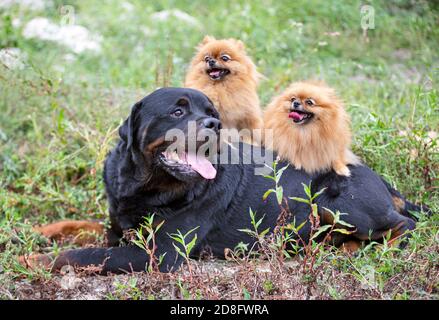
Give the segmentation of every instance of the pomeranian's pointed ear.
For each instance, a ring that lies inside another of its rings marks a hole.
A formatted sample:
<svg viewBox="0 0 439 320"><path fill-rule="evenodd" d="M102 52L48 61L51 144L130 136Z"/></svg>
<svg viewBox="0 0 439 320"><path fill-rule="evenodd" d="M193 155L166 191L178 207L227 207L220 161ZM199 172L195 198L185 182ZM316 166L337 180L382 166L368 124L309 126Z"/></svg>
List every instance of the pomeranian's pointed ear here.
<svg viewBox="0 0 439 320"><path fill-rule="evenodd" d="M241 40L235 39L231 38L233 39L229 39L237 46L237 48L241 50L245 50L245 46L243 42Z"/></svg>
<svg viewBox="0 0 439 320"><path fill-rule="evenodd" d="M142 104L141 100L132 107L130 116L127 118L119 129L119 135L121 139L125 142L127 146L127 150L130 149L133 144L135 132L135 120Z"/></svg>
<svg viewBox="0 0 439 320"><path fill-rule="evenodd" d="M206 35L203 39L201 43L201 45L204 45L212 41L215 41L216 40L215 37L208 35Z"/></svg>

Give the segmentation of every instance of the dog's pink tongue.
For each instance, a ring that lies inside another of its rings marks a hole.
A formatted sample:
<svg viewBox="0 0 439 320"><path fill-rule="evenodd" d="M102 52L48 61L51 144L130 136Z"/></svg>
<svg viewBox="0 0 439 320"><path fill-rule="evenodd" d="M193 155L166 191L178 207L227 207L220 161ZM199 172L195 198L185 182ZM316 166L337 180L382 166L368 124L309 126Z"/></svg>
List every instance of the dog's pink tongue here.
<svg viewBox="0 0 439 320"><path fill-rule="evenodd" d="M220 71L211 71L210 74L210 76L218 77L220 75Z"/></svg>
<svg viewBox="0 0 439 320"><path fill-rule="evenodd" d="M301 114L297 112L292 111L294 112L289 113L289 118L291 118L295 120L299 120L299 121L303 119L304 115L305 114Z"/></svg>
<svg viewBox="0 0 439 320"><path fill-rule="evenodd" d="M203 178L208 179L213 179L217 176L216 175L217 172L210 161L203 157L198 157L194 154L188 153L186 157L186 159L187 163L191 165L192 169L199 173Z"/></svg>

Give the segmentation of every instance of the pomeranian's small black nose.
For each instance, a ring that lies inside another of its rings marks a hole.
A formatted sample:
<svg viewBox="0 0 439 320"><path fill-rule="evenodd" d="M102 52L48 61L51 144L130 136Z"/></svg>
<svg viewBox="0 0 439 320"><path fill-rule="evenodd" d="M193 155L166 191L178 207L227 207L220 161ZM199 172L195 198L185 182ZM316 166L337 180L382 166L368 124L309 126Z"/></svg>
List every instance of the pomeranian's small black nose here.
<svg viewBox="0 0 439 320"><path fill-rule="evenodd" d="M211 67L215 66L216 62L216 60L212 59L211 58L208 62L210 67Z"/></svg>
<svg viewBox="0 0 439 320"><path fill-rule="evenodd" d="M296 108L300 108L301 107L301 103L300 102L296 100L296 101L293 102L293 107Z"/></svg>
<svg viewBox="0 0 439 320"><path fill-rule="evenodd" d="M200 126L204 128L211 129L217 132L222 128L222 124L221 124L220 120L210 117L212 118L206 118L201 121Z"/></svg>

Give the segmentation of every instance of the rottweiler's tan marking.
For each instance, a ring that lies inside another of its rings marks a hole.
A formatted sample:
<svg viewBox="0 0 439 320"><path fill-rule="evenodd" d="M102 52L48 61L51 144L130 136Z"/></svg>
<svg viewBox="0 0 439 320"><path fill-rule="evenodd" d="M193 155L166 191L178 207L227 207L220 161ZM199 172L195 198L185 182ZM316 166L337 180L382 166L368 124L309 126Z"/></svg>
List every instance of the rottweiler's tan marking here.
<svg viewBox="0 0 439 320"><path fill-rule="evenodd" d="M404 211L405 207L405 201L401 198L397 196L393 195L392 198L395 208L397 212L402 213Z"/></svg>
<svg viewBox="0 0 439 320"><path fill-rule="evenodd" d="M53 240L61 240L69 237L73 237L73 242L79 245L84 245L96 241L97 236L104 234L104 225L98 222L79 220L80 221L68 220L62 221L37 227L34 228L34 231L40 233L46 237Z"/></svg>

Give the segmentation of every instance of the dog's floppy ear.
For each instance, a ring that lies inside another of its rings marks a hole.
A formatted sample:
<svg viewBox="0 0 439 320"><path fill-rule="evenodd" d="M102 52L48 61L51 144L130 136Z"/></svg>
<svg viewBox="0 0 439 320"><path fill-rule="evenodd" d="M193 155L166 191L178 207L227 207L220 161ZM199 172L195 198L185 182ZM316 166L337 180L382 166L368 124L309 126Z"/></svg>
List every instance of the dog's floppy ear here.
<svg viewBox="0 0 439 320"><path fill-rule="evenodd" d="M130 149L133 143L133 137L135 133L135 129L134 126L135 120L142 104L141 100L132 107L130 116L127 118L119 129L119 135L121 139L125 142L127 146L127 150Z"/></svg>

